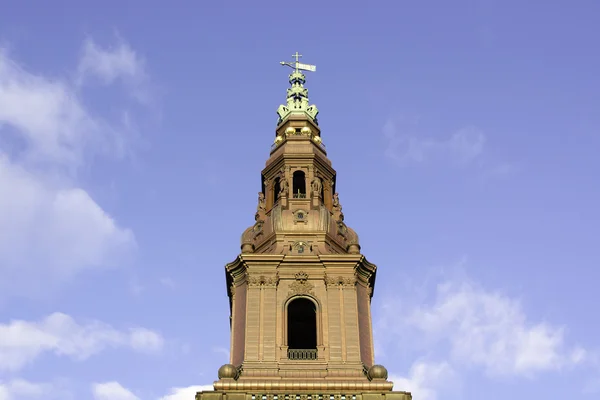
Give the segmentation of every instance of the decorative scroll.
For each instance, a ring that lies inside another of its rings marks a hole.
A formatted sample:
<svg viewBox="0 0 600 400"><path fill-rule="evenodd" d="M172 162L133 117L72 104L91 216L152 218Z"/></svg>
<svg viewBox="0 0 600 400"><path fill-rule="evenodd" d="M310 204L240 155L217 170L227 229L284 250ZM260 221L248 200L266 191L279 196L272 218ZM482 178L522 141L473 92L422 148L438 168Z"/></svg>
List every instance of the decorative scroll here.
<svg viewBox="0 0 600 400"><path fill-rule="evenodd" d="M276 287L278 283L279 279L277 274L271 276L259 275L260 276L254 275L250 275L247 277L248 285L253 286Z"/></svg>
<svg viewBox="0 0 600 400"><path fill-rule="evenodd" d="M356 278L354 276L350 277L345 277L341 276L335 277L325 275L324 279L327 286L338 286L349 287L354 286L356 282Z"/></svg>
<svg viewBox="0 0 600 400"><path fill-rule="evenodd" d="M295 276L296 281L292 283L289 287L291 295L313 294L312 290L314 289L314 285L308 282L308 274L303 271L299 271Z"/></svg>

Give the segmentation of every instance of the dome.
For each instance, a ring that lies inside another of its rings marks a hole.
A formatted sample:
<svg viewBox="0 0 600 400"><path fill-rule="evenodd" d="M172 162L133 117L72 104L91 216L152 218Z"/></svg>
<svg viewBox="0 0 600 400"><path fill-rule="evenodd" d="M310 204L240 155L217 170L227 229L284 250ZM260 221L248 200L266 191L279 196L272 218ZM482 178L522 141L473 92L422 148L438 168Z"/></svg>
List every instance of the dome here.
<svg viewBox="0 0 600 400"><path fill-rule="evenodd" d="M242 253L251 253L254 251L253 238L254 231L253 230L253 225L245 230L241 237L241 249Z"/></svg>

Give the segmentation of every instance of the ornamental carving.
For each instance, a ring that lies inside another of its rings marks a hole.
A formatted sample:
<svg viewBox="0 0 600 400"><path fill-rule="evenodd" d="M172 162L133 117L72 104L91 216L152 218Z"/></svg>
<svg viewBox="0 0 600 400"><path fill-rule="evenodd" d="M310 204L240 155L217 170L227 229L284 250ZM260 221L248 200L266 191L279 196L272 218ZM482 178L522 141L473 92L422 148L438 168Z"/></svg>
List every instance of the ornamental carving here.
<svg viewBox="0 0 600 400"><path fill-rule="evenodd" d="M342 210L342 207L339 200L339 196L338 193L334 193L333 196L332 211L333 217L335 221L343 221L344 217Z"/></svg>
<svg viewBox="0 0 600 400"><path fill-rule="evenodd" d="M253 240L256 240L258 236L262 235L263 233L263 229L264 221L262 220L257 220L255 224L252 229L253 235Z"/></svg>
<svg viewBox="0 0 600 400"><path fill-rule="evenodd" d="M264 221L266 214L266 203L265 196L262 192L258 192L258 200L257 211L255 215L255 220L258 221Z"/></svg>
<svg viewBox="0 0 600 400"><path fill-rule="evenodd" d="M319 197L321 196L322 184L320 177L316 176L312 179L311 185L312 193L313 197Z"/></svg>
<svg viewBox="0 0 600 400"><path fill-rule="evenodd" d="M249 275L247 278L248 285L252 287L257 286L272 287L276 287L279 279L277 275L268 276L262 275Z"/></svg>
<svg viewBox="0 0 600 400"><path fill-rule="evenodd" d="M290 291L290 295L313 294L314 285L308 282L308 274L303 271L299 271L295 276L295 281L289 287Z"/></svg>
<svg viewBox="0 0 600 400"><path fill-rule="evenodd" d="M350 277L344 277L342 276L334 277L326 275L324 279L327 286L332 286L349 287L354 286L356 282L356 278L354 276Z"/></svg>
<svg viewBox="0 0 600 400"><path fill-rule="evenodd" d="M345 239L347 238L348 230L347 226L346 225L343 221L343 214L339 217L342 218L338 221L337 222L337 234Z"/></svg>
<svg viewBox="0 0 600 400"><path fill-rule="evenodd" d="M234 284L233 283L230 287L230 293L232 298L236 297L235 296L235 294L236 288Z"/></svg>

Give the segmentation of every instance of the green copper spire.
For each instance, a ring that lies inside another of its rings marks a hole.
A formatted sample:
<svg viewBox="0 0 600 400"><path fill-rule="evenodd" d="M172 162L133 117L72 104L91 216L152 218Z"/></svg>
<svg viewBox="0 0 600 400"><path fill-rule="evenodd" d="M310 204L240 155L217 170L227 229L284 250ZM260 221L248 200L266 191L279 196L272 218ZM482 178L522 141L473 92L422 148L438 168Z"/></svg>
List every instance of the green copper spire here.
<svg viewBox="0 0 600 400"><path fill-rule="evenodd" d="M303 114L309 117L316 124L318 124L317 118L318 108L314 105L309 105L308 93L308 89L304 88L305 76L302 71L316 71L316 66L307 64L300 63L299 58L303 56L297 53L292 56L297 59L293 62L281 62L281 65L285 65L295 69L289 76L289 81L292 87L287 90L287 105L280 105L277 111L279 118L277 125L279 125L285 121L290 114Z"/></svg>

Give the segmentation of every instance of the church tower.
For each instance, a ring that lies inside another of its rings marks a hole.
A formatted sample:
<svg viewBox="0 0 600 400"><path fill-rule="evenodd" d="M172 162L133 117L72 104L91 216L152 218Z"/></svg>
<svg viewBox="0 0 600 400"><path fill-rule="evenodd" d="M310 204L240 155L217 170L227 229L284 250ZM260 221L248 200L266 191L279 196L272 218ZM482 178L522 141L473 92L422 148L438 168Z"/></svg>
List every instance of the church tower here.
<svg viewBox="0 0 600 400"><path fill-rule="evenodd" d="M254 224L243 232L241 239L241 254L225 267L230 309L231 337L230 361L219 369L213 392L198 392L195 400L411 400L411 393L394 391L385 367L375 364L370 304L373 294L377 267L362 256L357 233L346 225L336 186L336 172L327 156L317 119L318 108L310 104L303 71L315 71L315 66L300 63L297 52L295 62L281 62L293 69L289 79L286 104L279 106L277 113L279 117L269 157L261 174L261 187Z"/></svg>

